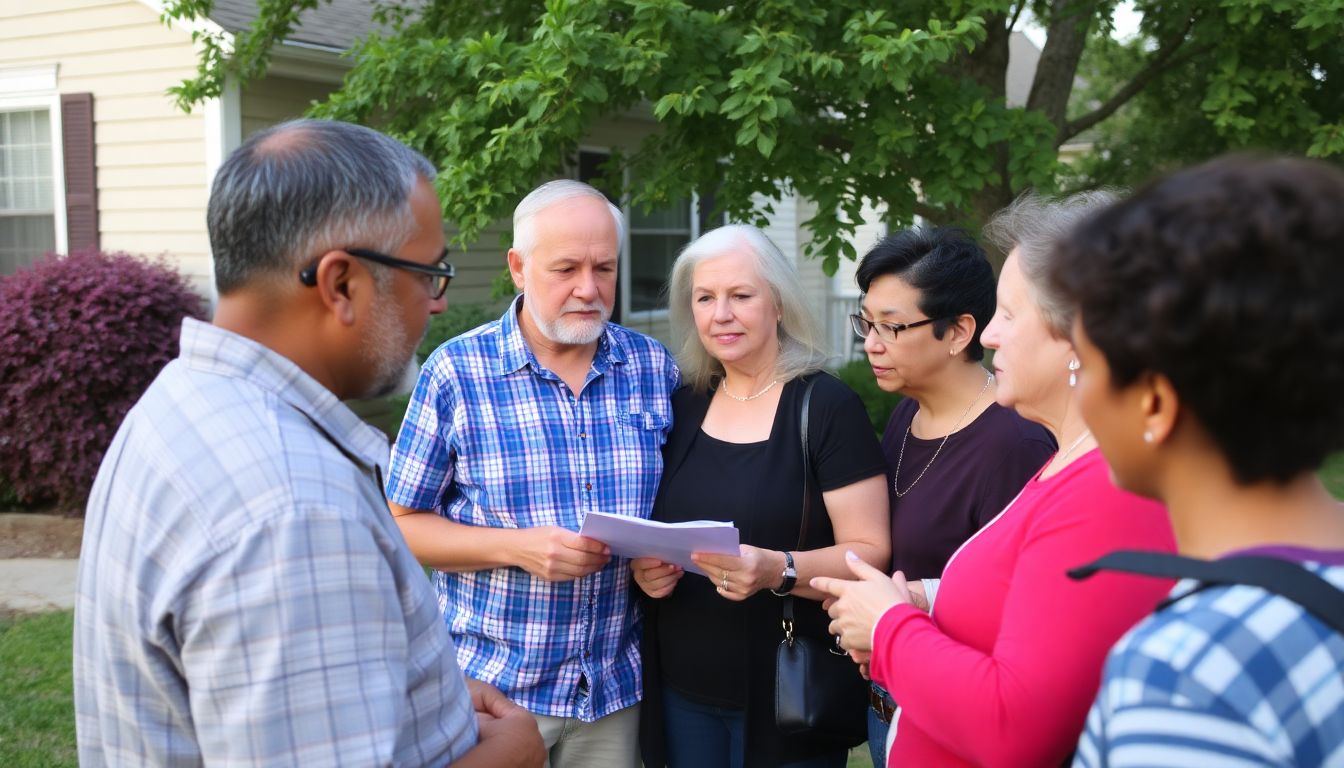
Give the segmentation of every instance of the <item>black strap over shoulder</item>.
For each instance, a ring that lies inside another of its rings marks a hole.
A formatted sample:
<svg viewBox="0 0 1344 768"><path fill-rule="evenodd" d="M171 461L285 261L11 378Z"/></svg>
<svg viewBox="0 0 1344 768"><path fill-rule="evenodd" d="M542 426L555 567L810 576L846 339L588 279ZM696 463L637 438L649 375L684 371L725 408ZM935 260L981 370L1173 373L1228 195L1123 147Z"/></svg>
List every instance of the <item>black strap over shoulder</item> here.
<svg viewBox="0 0 1344 768"><path fill-rule="evenodd" d="M804 545L811 507L811 496L809 489L812 479L811 458L809 444L809 411L811 395L816 381L815 376L807 382L802 395L800 411L800 421L801 443L803 466L803 500L799 534L796 549L801 550Z"/></svg>
<svg viewBox="0 0 1344 768"><path fill-rule="evenodd" d="M1091 564L1068 571L1069 578L1083 580L1100 571L1114 571L1172 579L1190 578L1201 582L1201 587L1169 599L1159 609L1210 586L1240 584L1255 586L1293 601L1344 636L1344 592L1325 579L1294 562L1267 556L1242 555L1211 561L1164 553L1136 551L1118 551L1107 554Z"/></svg>
<svg viewBox="0 0 1344 768"><path fill-rule="evenodd" d="M800 415L801 446L803 465L803 495L800 527L796 551L801 551L804 545L811 505L810 487L812 478L811 461L809 442L809 411L811 395L816 379L814 377L807 381L801 398ZM783 617L786 623L786 632L790 632L794 617L792 595L786 595L783 601Z"/></svg>

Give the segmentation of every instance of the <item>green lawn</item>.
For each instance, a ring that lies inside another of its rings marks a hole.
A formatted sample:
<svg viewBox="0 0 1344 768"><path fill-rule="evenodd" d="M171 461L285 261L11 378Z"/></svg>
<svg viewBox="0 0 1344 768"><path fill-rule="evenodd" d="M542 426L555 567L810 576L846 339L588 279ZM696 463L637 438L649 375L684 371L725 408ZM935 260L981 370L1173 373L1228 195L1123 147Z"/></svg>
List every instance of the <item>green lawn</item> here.
<svg viewBox="0 0 1344 768"><path fill-rule="evenodd" d="M72 766L77 765L71 671L72 613L68 611L15 618L0 618L0 764L9 768Z"/></svg>
<svg viewBox="0 0 1344 768"><path fill-rule="evenodd" d="M1326 461L1321 471L1321 476L1325 485L1336 498L1344 500L1344 452L1335 455Z"/></svg>

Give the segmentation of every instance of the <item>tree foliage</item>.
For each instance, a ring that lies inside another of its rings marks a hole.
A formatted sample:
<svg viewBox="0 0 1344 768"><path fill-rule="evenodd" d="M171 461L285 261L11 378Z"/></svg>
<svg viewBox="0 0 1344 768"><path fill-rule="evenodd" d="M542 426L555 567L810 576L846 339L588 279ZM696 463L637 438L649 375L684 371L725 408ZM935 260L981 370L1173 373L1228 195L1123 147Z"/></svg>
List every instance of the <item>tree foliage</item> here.
<svg viewBox="0 0 1344 768"><path fill-rule="evenodd" d="M1095 32L1079 69L1083 84L1074 96L1075 110L1089 109L1118 90L1141 68L1155 39L1183 35L1183 59L1172 75L1153 79L1109 119L1087 132L1094 150L1084 155L1073 171L1069 186L1108 184L1133 187L1156 174L1238 149L1268 149L1321 157L1344 158L1344 40L1341 36L1344 3L1224 2L1221 13L1191 17L1188 30L1162 26L1159 14L1147 7L1141 34L1122 42Z"/></svg>
<svg viewBox="0 0 1344 768"><path fill-rule="evenodd" d="M711 189L718 204L738 220L759 220L771 211L752 209L753 194L769 200L796 193L816 203L810 247L832 271L840 256L855 256L848 237L865 201L884 205L893 224L905 224L917 214L938 222L976 223L1027 187L1053 188L1060 175L1058 147L1089 128L1103 133L1109 159L1123 154L1126 131L1157 136L1170 124L1167 142L1132 160L1126 175L1099 161L1074 174L1089 183L1112 181L1204 150L1257 144L1329 155L1344 153L1339 103L1344 0L1141 0L1142 34L1124 46L1107 37L1116 0L907 0L889 5L857 0L499 0L487 3L432 0L412 14L391 5L374 7L387 30L359 43L344 87L314 110L318 115L377 124L422 150L443 169L437 186L464 243L506 212L540 177L558 172L598 118L649 111L661 127L633 153L615 159L639 181L629 192L635 205L650 205ZM267 53L287 35L299 13L324 0L258 0L258 23L235 41L204 39L200 74L174 90L184 107L219 93L227 76L245 80L265 72ZM1004 99L1009 34L1033 17L1048 33L1027 105L1011 108ZM175 0L164 15L187 19L207 12L210 0ZM1073 94L1085 50L1091 79L1086 94ZM1186 130L1206 138L1194 145L1181 141Z"/></svg>

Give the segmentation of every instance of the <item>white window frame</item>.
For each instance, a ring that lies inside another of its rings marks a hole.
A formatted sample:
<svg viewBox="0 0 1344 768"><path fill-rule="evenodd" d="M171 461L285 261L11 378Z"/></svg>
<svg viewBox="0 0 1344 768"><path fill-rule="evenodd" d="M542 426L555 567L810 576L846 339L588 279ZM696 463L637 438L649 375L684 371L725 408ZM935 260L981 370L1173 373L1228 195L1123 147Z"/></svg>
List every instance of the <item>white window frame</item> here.
<svg viewBox="0 0 1344 768"><path fill-rule="evenodd" d="M45 108L49 111L49 121L51 132L51 164L53 176L52 186L55 235L55 252L63 254L68 254L68 240L64 168L63 135L61 116L61 102L56 81L56 64L45 67L14 69L0 68L0 111L7 112L32 111Z"/></svg>
<svg viewBox="0 0 1344 768"><path fill-rule="evenodd" d="M666 320L668 312L667 307L634 311L630 307L631 291L630 279L632 271L631 223L633 206L627 195L622 197L621 209L624 219L624 234L618 266L621 324L629 326L654 323ZM700 195L693 191L690 202L689 244L703 234L700 230ZM578 176L577 153L605 154L610 158L612 151L611 146L587 145L580 144L576 151L574 167L574 178ZM628 168L623 170L622 187L628 190L631 180ZM641 230L656 234L657 230Z"/></svg>

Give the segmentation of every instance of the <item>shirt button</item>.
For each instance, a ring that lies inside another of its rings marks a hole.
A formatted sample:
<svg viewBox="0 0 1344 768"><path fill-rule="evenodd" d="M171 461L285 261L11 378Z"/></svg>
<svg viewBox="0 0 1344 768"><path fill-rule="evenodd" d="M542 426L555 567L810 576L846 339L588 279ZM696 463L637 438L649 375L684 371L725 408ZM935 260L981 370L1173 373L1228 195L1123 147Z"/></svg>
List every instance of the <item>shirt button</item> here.
<svg viewBox="0 0 1344 768"><path fill-rule="evenodd" d="M581 431L577 435L581 438L586 438L586 432Z"/></svg>
<svg viewBox="0 0 1344 768"><path fill-rule="evenodd" d="M591 491L592 489L592 484L590 483L586 483L585 485L585 489Z"/></svg>

